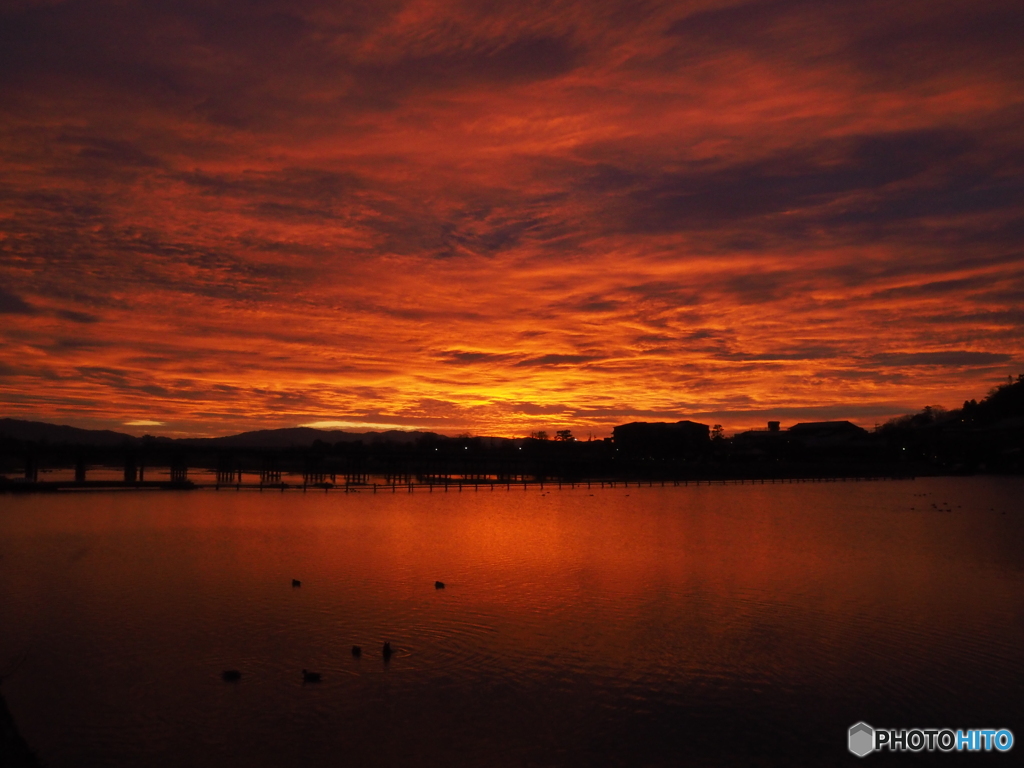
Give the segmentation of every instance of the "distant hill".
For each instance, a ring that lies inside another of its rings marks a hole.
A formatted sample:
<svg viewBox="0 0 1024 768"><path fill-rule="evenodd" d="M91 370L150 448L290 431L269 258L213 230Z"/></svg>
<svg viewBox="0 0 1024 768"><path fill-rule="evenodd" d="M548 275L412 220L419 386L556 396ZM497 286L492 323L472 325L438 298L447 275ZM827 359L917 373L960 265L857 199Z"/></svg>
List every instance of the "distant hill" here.
<svg viewBox="0 0 1024 768"><path fill-rule="evenodd" d="M180 438L154 437L158 442L213 448L296 448L308 447L318 440L331 444L349 442L411 444L422 438L445 440L445 436L430 432L392 430L381 432L356 433L337 430L321 430L304 427L244 432L236 435L213 438ZM143 443L143 438L107 430L90 430L41 422L5 418L0 420L0 436L28 442L44 442L55 444L106 446L134 445Z"/></svg>
<svg viewBox="0 0 1024 768"><path fill-rule="evenodd" d="M430 432L392 430L381 432L351 433L339 430L322 430L306 427L298 427L245 432L236 435L214 438L186 438L174 441L178 443L200 446L235 448L279 448L308 447L318 440L330 444L345 442L383 443L387 442L403 444L414 443L422 437L431 437L437 439L448 439L443 436Z"/></svg>
<svg viewBox="0 0 1024 768"><path fill-rule="evenodd" d="M57 444L117 446L142 442L139 437L107 430L87 430L64 425L57 425L41 422L2 418L0 422L0 436L28 442L45 442Z"/></svg>

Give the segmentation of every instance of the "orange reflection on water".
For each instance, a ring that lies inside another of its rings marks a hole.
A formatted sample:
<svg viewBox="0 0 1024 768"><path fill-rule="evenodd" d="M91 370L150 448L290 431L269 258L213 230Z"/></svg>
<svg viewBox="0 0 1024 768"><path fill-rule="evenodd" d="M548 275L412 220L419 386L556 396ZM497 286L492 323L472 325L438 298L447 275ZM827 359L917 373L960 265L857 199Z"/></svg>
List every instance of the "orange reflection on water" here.
<svg viewBox="0 0 1024 768"><path fill-rule="evenodd" d="M1020 518L1011 514L1021 482L979 479L792 485L387 493L85 493L9 498L0 515L0 607L9 618L0 651L8 658L28 650L27 670L3 689L27 737L53 765L72 764L88 751L116 764L212 764L240 758L257 765L316 763L341 748L364 764L386 764L419 750L428 764L480 764L481 755L499 750L511 764L563 752L585 755L598 743L612 756L640 748L626 724L666 761L681 756L680 727L691 750L714 755L724 723L738 721L752 734L790 723L778 747L820 760L814 729L845 728L854 712L945 717L995 717L1024 680L1017 647L1024 638ZM166 728L190 730L201 748L166 742ZM229 667L243 671L240 686L227 688L218 674ZM301 685L304 667L324 674L319 688ZM397 653L385 664L379 648L386 639ZM929 502L943 502L951 511L935 513Z"/></svg>

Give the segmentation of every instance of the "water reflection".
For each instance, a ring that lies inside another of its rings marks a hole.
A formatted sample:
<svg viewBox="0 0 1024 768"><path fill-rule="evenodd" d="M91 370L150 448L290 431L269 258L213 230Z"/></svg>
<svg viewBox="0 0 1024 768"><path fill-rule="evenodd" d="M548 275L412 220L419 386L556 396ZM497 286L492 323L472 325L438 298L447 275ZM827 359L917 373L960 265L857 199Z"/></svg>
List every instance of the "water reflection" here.
<svg viewBox="0 0 1024 768"><path fill-rule="evenodd" d="M4 498L0 521L0 661L27 651L26 667L3 688L24 735L49 765L503 765L820 764L845 759L845 729L860 718L883 725L1002 725L1024 734L1016 701L1024 676L1018 650L1024 640L1024 527L1015 505L1023 487L1020 480L965 479L814 485L403 494L113 493ZM302 669L321 672L320 684L303 685ZM242 679L227 685L220 675L233 668ZM385 664L383 642L394 650Z"/></svg>

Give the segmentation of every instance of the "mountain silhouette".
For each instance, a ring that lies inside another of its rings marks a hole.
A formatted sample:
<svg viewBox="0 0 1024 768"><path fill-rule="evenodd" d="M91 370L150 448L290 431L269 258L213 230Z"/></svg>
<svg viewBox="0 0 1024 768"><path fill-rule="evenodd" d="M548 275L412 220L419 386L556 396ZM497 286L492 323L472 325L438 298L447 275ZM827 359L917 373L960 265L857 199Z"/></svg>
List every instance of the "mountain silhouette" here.
<svg viewBox="0 0 1024 768"><path fill-rule="evenodd" d="M149 441L192 447L227 448L309 448L317 441L333 444L348 442L412 444L423 438L446 440L445 436L430 432L393 430L361 433L300 427L250 431L234 435L211 438L186 438L150 437L142 438L109 430L91 430L42 422L3 418L0 422L0 436L26 442L74 445L109 446L141 445Z"/></svg>

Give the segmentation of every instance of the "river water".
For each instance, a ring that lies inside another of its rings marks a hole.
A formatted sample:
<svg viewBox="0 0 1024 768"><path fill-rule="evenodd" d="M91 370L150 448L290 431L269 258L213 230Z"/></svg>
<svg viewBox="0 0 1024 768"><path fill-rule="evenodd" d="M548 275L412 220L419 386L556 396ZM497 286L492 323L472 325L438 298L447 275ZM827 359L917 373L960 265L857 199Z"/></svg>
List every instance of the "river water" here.
<svg viewBox="0 0 1024 768"><path fill-rule="evenodd" d="M857 761L846 750L846 730L858 720L885 727L1006 727L1024 736L1024 527L1022 478L933 479L859 483L397 493L89 492L0 497L0 673L10 673L1 689L20 730L46 766L675 766L834 765ZM321 683L303 683L303 668L322 673ZM243 673L236 683L220 679L226 668ZM381 657L384 640L396 651L388 663Z"/></svg>

